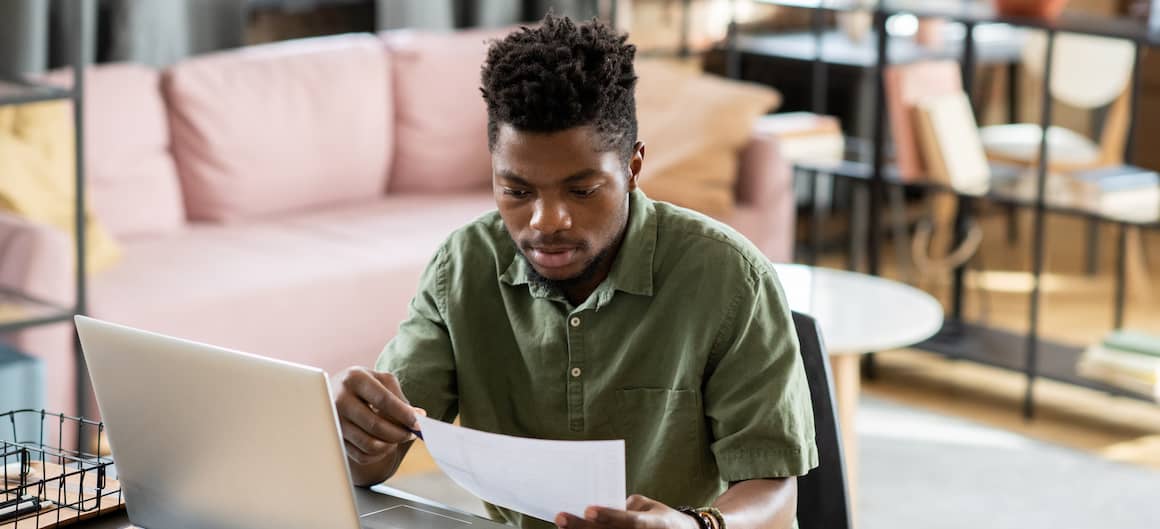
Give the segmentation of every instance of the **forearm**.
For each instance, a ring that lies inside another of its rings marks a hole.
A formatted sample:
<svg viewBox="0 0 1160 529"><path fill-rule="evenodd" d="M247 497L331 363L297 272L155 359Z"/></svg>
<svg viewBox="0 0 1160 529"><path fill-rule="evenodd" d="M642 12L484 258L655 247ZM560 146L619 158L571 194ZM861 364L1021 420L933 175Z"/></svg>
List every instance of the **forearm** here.
<svg viewBox="0 0 1160 529"><path fill-rule="evenodd" d="M352 481L355 486L364 487L379 484L393 476L402 462L409 448L413 443L413 441L396 446L388 455L378 462L362 465L348 458L347 463L350 470Z"/></svg>
<svg viewBox="0 0 1160 529"><path fill-rule="evenodd" d="M749 480L733 484L713 505L724 514L727 529L790 529L796 517L797 492L796 478L766 479Z"/></svg>

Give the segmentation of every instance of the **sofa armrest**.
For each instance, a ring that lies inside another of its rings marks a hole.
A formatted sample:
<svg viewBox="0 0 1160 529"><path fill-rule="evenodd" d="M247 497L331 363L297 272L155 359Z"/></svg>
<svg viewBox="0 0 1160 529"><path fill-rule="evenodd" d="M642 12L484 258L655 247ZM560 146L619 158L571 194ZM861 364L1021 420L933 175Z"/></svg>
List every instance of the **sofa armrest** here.
<svg viewBox="0 0 1160 529"><path fill-rule="evenodd" d="M758 223L766 227L762 240L754 242L775 262L792 262L795 236L796 205L791 165L781 156L776 136L755 131L753 135L740 154L735 193L737 206L758 217Z"/></svg>
<svg viewBox="0 0 1160 529"><path fill-rule="evenodd" d="M73 290L74 279L73 274L75 257L73 244L67 234L46 225L35 223L9 213L0 212L0 287L17 291L50 302L67 306L75 301Z"/></svg>
<svg viewBox="0 0 1160 529"><path fill-rule="evenodd" d="M0 211L0 287L17 291L42 300L66 307L75 303L74 276L75 247L70 236L62 231ZM24 353L39 358L43 363L45 408L57 412L75 415L81 412L77 409L76 388L77 367L73 345L74 328L70 321L23 329L0 336L0 339Z"/></svg>

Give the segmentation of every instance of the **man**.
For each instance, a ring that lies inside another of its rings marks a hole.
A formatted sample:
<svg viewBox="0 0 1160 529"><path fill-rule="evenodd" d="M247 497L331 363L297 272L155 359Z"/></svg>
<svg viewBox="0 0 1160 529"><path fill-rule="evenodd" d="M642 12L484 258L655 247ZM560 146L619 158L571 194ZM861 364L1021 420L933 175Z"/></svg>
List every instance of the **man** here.
<svg viewBox="0 0 1160 529"><path fill-rule="evenodd" d="M769 261L737 232L696 213L648 199L637 187L646 147L636 139L634 46L597 21L581 25L550 15L536 29L525 28L492 45L482 72L482 93L487 104L494 193L498 209L450 235L427 268L408 316L372 371L355 367L336 377L336 402L353 478L359 486L381 482L393 474L413 441L419 413L488 432L558 440L626 439L628 510L590 508L580 517L561 512L554 524L569 528L692 528L719 513L730 529L795 527L796 478L817 465L809 395L788 307ZM523 527L550 526L544 522L488 504L492 517Z"/></svg>

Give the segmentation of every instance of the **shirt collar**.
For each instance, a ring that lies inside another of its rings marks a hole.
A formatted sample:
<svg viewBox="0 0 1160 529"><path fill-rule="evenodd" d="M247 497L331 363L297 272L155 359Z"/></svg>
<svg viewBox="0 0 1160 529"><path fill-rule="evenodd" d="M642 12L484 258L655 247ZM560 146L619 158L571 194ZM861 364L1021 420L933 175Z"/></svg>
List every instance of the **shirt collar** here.
<svg viewBox="0 0 1160 529"><path fill-rule="evenodd" d="M629 219L624 238L608 276L593 293L598 307L607 304L615 290L631 294L647 296L653 295L653 262L658 234L655 207L651 200L639 189L630 193ZM516 247L511 264L500 274L500 280L513 286L527 284L532 295L538 298L563 299L562 295L543 286L529 281L530 265Z"/></svg>

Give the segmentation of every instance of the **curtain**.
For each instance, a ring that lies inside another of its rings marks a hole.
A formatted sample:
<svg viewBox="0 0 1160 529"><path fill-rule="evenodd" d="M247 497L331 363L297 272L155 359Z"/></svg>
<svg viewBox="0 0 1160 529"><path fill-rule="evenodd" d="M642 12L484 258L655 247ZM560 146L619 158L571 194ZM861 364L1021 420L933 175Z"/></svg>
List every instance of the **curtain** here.
<svg viewBox="0 0 1160 529"><path fill-rule="evenodd" d="M41 72L48 67L48 44L49 3L42 0L7 0L0 5L0 77L9 78L17 78L26 73Z"/></svg>
<svg viewBox="0 0 1160 529"><path fill-rule="evenodd" d="M211 51L236 47L244 44L246 0L106 0L108 11L108 51L104 61L129 61L159 67L167 66L185 57Z"/></svg>
<svg viewBox="0 0 1160 529"><path fill-rule="evenodd" d="M551 8L557 14L568 16L580 21L594 18L598 12L598 0L377 0L377 25L379 30L410 27L428 29L447 29L469 27L495 27L538 20Z"/></svg>

